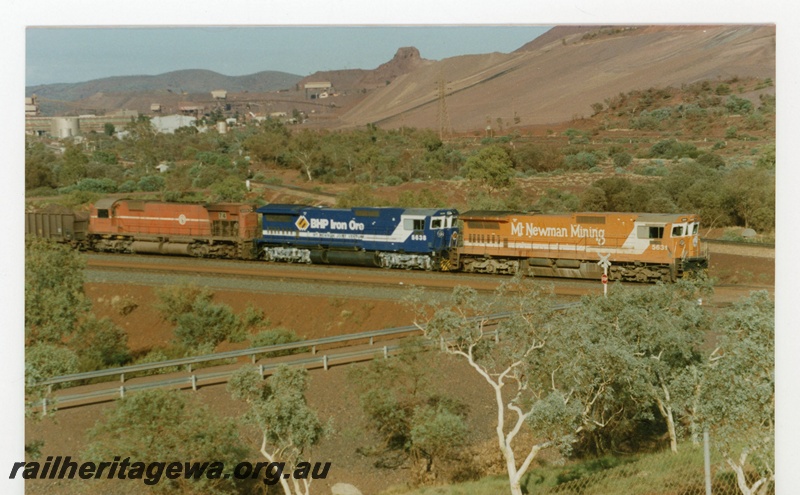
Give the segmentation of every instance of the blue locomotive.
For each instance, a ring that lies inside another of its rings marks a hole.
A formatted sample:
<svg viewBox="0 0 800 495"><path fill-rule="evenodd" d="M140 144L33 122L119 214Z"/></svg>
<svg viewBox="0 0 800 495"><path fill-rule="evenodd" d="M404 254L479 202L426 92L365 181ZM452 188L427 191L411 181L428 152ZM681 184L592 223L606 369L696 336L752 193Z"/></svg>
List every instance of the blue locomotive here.
<svg viewBox="0 0 800 495"><path fill-rule="evenodd" d="M338 264L432 270L449 270L450 246L456 246L458 212L453 209L376 207L345 208L341 209L309 206L273 204L258 208L257 212L262 215L263 232L256 242L265 260L301 263Z"/></svg>

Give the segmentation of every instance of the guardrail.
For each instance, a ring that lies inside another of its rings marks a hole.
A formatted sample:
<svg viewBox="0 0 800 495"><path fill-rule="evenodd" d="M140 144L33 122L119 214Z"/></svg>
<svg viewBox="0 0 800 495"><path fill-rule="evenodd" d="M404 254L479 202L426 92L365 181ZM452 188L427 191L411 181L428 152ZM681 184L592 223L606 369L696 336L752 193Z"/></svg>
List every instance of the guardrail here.
<svg viewBox="0 0 800 495"><path fill-rule="evenodd" d="M401 350L399 345L386 346L355 351L329 353L318 356L318 347L335 344L347 344L341 347L349 347L362 343L374 346L376 338L406 336L421 332L417 326L405 326L324 338L210 354L87 372L59 376L40 382L36 386L48 387L48 393L52 393L52 385L116 376L120 377L120 386L77 394L57 396L53 399L43 398L40 403L27 405L31 408L41 407L43 414L47 414L48 406L57 405L79 404L84 405L121 397L131 391L169 387L197 389L201 381L205 385L224 382L236 370L223 370L199 374L193 371L193 366L202 363L247 357L255 364L259 355L280 351L299 349L310 349L311 357L300 357L259 365L262 376L270 374L281 365L303 366L307 369L322 368L326 370L333 364L343 364L366 360L382 353L385 359ZM190 375L125 385L126 376L139 372L185 366ZM469 321L497 320L509 317L517 312L506 312L474 317ZM551 311L565 310L581 303L567 303L552 306Z"/></svg>

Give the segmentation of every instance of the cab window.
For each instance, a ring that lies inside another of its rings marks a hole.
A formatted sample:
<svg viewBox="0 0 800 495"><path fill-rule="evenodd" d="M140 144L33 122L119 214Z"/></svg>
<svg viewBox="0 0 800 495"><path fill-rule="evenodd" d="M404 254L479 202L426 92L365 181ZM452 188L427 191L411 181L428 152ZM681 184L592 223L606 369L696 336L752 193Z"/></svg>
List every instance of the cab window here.
<svg viewBox="0 0 800 495"><path fill-rule="evenodd" d="M683 236L683 231L684 229L682 225L678 225L680 226L674 226L672 230L672 237L678 237Z"/></svg>
<svg viewBox="0 0 800 495"><path fill-rule="evenodd" d="M109 218L109 210L107 209L99 209L97 210L98 214L98 218Z"/></svg>
<svg viewBox="0 0 800 495"><path fill-rule="evenodd" d="M424 230L424 219L415 219L406 218L404 221L404 230Z"/></svg>
<svg viewBox="0 0 800 495"><path fill-rule="evenodd" d="M441 229L442 227L442 220L440 219L432 219L431 224L431 229Z"/></svg>
<svg viewBox="0 0 800 495"><path fill-rule="evenodd" d="M663 238L664 230L664 226L647 226L643 225L637 227L637 237L640 239L659 239Z"/></svg>

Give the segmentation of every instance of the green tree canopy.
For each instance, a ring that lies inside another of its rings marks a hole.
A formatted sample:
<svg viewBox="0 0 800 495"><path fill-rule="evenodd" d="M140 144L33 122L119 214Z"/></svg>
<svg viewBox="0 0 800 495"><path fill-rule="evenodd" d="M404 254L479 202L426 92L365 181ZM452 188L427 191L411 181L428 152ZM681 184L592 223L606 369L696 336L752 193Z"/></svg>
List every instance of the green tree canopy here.
<svg viewBox="0 0 800 495"><path fill-rule="evenodd" d="M309 449L323 437L327 429L319 419L316 413L307 403L305 396L307 385L307 370L299 368L280 367L265 383L256 366L245 366L236 371L229 380L228 389L233 399L245 401L250 407L245 416L246 421L256 427L261 433L260 453L270 462L285 462L287 467L292 470L303 461ZM286 495L308 495L311 479L298 480L281 478L280 485Z"/></svg>
<svg viewBox="0 0 800 495"><path fill-rule="evenodd" d="M416 323L425 336L436 342L446 353L465 360L492 389L497 414L495 430L499 449L504 461L512 495L522 495L521 480L541 450L549 448L558 448L568 451L578 435L585 431L604 427L618 414L617 399L614 394L626 394L626 390L613 385L624 385L625 354L614 342L613 334L576 332L573 320L566 324L555 324L552 319L552 300L544 288L519 279L500 287L492 298L481 297L473 288L457 287L445 303L433 301L418 292L412 294L408 302L417 312ZM514 449L514 444L522 430L528 430L536 440L525 450ZM492 326L485 315L508 311L508 316Z"/></svg>
<svg viewBox="0 0 800 495"><path fill-rule="evenodd" d="M148 464L154 461L210 462L208 469L213 472L218 471L220 475L216 478L205 476L195 479L167 479L164 475L157 484L142 484L142 488L158 493L213 494L228 494L237 490L233 479L225 479L221 472L222 466L233 466L246 458L248 450L240 438L234 421L214 413L188 396L185 392L164 390L144 390L120 399L88 433L89 444L83 456L87 460L108 461L119 455L120 459L130 458L130 463L141 462Z"/></svg>
<svg viewBox="0 0 800 495"><path fill-rule="evenodd" d="M508 152L504 147L497 145L491 145L482 148L474 155L468 158L465 164L466 176L469 179L478 180L491 191L507 188L512 184L515 173L512 160Z"/></svg>
<svg viewBox="0 0 800 495"><path fill-rule="evenodd" d="M85 263L80 254L68 246L37 239L26 242L25 273L25 332L27 345L36 342L59 343L76 331L78 320L88 311L90 304L83 292L83 270Z"/></svg>
<svg viewBox="0 0 800 495"><path fill-rule="evenodd" d="M775 323L774 302L766 291L760 291L737 303L714 322L714 331L720 335L718 346L710 356L700 384L699 413L704 424L713 431L713 436L728 465L736 472L738 486L744 495L765 493L775 478Z"/></svg>

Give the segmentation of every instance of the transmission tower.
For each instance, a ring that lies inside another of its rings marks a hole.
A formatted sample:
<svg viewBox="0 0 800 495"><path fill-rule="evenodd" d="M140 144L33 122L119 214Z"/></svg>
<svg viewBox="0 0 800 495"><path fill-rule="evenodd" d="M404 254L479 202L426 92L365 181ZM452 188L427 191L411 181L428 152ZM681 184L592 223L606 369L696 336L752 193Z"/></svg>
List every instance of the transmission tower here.
<svg viewBox="0 0 800 495"><path fill-rule="evenodd" d="M439 115L438 114L439 132L440 140L444 140L452 131L451 125L447 109L446 100L446 83L443 74L440 74L438 85Z"/></svg>

